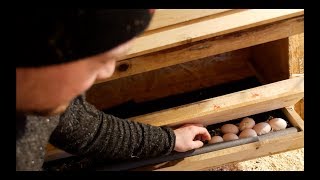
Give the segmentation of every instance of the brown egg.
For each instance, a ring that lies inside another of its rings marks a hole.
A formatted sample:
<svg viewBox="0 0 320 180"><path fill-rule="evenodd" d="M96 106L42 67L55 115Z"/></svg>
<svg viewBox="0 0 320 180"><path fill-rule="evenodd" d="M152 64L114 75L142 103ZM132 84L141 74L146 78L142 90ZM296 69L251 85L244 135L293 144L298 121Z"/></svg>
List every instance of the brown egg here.
<svg viewBox="0 0 320 180"><path fill-rule="evenodd" d="M239 130L237 126L232 124L225 124L221 127L221 131L224 135L225 134L229 133L238 134Z"/></svg>
<svg viewBox="0 0 320 180"><path fill-rule="evenodd" d="M284 129L287 127L287 123L284 119L280 118L274 118L272 119L268 122L272 129L272 130L276 131Z"/></svg>
<svg viewBox="0 0 320 180"><path fill-rule="evenodd" d="M240 140L242 138L253 137L257 136L257 134L255 130L251 129L246 129L242 131L239 136Z"/></svg>
<svg viewBox="0 0 320 180"><path fill-rule="evenodd" d="M226 141L230 141L239 139L239 137L235 134L231 133L227 133L223 135L223 140Z"/></svg>
<svg viewBox="0 0 320 180"><path fill-rule="evenodd" d="M220 136L213 136L209 142L207 143L212 144L220 142L223 142L223 138Z"/></svg>
<svg viewBox="0 0 320 180"><path fill-rule="evenodd" d="M262 135L270 132L271 131L271 127L268 123L264 122L261 122L257 124L253 127L253 130L255 130L257 134L258 135Z"/></svg>
<svg viewBox="0 0 320 180"><path fill-rule="evenodd" d="M255 122L252 118L246 117L247 118L242 118L244 119L240 122L239 126L239 130L242 131L245 129L252 129L254 127L255 123Z"/></svg>

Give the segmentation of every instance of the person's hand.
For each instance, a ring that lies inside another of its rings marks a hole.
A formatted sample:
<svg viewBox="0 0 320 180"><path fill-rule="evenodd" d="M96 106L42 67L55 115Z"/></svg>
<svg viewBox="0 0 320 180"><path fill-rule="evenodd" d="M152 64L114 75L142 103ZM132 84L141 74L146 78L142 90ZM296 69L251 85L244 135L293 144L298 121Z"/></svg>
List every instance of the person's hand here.
<svg viewBox="0 0 320 180"><path fill-rule="evenodd" d="M211 139L211 137L209 133L206 128L204 128L202 124L187 124L174 130L174 132L176 136L176 141L175 145L174 150L178 152L183 152L194 149L202 147L204 144L202 141Z"/></svg>

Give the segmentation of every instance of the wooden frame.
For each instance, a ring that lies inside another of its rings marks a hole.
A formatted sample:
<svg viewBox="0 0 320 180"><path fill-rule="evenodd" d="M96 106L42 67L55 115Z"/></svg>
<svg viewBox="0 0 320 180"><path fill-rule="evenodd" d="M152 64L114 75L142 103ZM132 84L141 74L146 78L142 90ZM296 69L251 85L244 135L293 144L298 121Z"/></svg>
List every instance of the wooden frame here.
<svg viewBox="0 0 320 180"><path fill-rule="evenodd" d="M253 58L249 64L255 63L252 70L264 80L265 85L250 89L162 111L131 118L134 120L159 126L165 125L174 127L187 122L200 122L206 124L218 123L239 117L285 107L283 111L294 126L299 127L300 132L266 140L190 157L179 160L141 168L143 170L199 170L232 162L241 161L304 147L304 123L300 116L300 111L303 107L304 83L304 77L294 77L294 74L303 73L303 64L300 63L303 58L303 43L304 21L303 10L230 10L217 13L207 11L206 13L187 18L173 21L166 24L161 24L150 26L148 31L137 38L134 48L130 50L129 54L118 61L116 71L111 78L95 82L98 83L111 83L118 79L180 64L197 60L211 56L250 47L252 51ZM273 55L275 61L280 60L283 64L277 70L284 73L277 77L273 77L259 69L259 62L265 60L256 54L264 47L268 47L267 51ZM52 147L47 154L46 160L67 157L71 155ZM301 103L297 107L297 113L293 108L295 103L300 100ZM271 44L253 48L251 46L270 43ZM285 48L277 49L284 44ZM296 41L301 44L295 46Z"/></svg>

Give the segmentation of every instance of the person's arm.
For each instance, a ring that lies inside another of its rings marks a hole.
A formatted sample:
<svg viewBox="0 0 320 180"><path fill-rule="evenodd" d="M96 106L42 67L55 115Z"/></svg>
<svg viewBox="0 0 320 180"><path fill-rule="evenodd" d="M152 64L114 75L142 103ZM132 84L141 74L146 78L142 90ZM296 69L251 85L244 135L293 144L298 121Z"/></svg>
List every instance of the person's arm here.
<svg viewBox="0 0 320 180"><path fill-rule="evenodd" d="M89 156L101 159L120 159L139 158L150 157L168 154L174 150L182 152L203 146L202 141L192 141L199 133L202 137L202 139L210 139L211 137L205 128L192 125L187 125L173 131L171 128L165 127L158 127L140 123L125 119L118 118L98 110L86 101L84 96L79 96L70 104L65 113L61 115L59 124L51 136L50 143L72 154ZM178 141L176 144L176 135Z"/></svg>

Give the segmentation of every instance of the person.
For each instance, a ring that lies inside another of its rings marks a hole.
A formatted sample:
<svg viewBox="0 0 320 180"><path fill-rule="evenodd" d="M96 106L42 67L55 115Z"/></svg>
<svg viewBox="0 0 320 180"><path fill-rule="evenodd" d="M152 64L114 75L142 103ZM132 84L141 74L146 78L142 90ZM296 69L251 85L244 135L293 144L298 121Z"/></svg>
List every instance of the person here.
<svg viewBox="0 0 320 180"><path fill-rule="evenodd" d="M61 149L72 154L107 160L153 157L168 154L173 151L182 152L202 147L204 143L200 140L211 140L210 135L205 127L200 124L186 124L176 129L165 126L161 127L153 126L115 117L97 109L85 100L85 93L93 84L97 80L110 77L114 72L116 61L129 50L135 37L143 32L147 27L153 15L153 10L140 9L128 10L90 9L74 8L76 9L46 9L22 10L16 14L13 29L16 48L15 59L16 63L16 171L33 170L42 170L45 154L45 148L48 142Z"/></svg>

